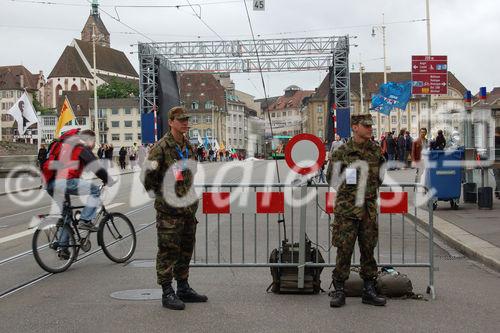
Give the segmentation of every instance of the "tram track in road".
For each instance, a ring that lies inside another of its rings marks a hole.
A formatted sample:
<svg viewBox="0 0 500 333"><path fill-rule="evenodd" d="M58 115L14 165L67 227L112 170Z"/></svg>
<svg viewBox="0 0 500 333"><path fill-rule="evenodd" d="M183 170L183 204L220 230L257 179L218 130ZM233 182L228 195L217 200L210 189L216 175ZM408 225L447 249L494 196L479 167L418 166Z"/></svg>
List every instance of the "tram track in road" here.
<svg viewBox="0 0 500 333"><path fill-rule="evenodd" d="M0 261L0 266L2 266L8 263L13 262L26 256L31 255L33 254L32 250L28 250L28 251L23 252L5 259L1 260ZM152 206L152 203L148 203L142 207L135 209L125 213L124 214L128 216L131 215L137 214L137 213L141 212L150 206Z"/></svg>
<svg viewBox="0 0 500 333"><path fill-rule="evenodd" d="M55 274L46 272L41 274L36 277L16 286L0 292L0 300L7 297L32 285L33 285ZM102 248L99 248L91 252L85 254L76 260L75 261L72 266L76 265L84 260L88 258L96 255L102 252ZM151 222L136 230L136 235L138 235L146 229L156 224L156 220ZM129 235L124 238L130 237ZM115 245L113 243L111 246Z"/></svg>

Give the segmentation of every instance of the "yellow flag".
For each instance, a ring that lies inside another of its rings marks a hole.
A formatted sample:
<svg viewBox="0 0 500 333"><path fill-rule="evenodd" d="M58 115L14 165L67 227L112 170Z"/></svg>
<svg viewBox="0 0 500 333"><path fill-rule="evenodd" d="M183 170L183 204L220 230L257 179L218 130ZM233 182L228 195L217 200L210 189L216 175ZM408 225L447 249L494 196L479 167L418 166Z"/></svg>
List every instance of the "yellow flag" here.
<svg viewBox="0 0 500 333"><path fill-rule="evenodd" d="M57 125L55 133L55 138L57 138L60 136L60 132L63 126L72 120L76 118L69 102L69 101L66 96L64 102L62 106Z"/></svg>
<svg viewBox="0 0 500 333"><path fill-rule="evenodd" d="M225 150L225 146L223 142L224 141L221 141L220 148L221 151L224 151Z"/></svg>

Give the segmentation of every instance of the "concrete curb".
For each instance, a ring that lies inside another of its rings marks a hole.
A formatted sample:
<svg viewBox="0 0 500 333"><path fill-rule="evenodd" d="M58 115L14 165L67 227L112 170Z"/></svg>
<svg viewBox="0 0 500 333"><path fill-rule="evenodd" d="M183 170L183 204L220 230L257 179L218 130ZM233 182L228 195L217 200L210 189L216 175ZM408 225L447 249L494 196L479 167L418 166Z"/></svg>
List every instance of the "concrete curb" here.
<svg viewBox="0 0 500 333"><path fill-rule="evenodd" d="M38 185L40 186L30 188L26 188L9 192L0 192L0 197L3 196L10 194L14 194L16 193L30 191L34 190L38 190L42 188L42 185ZM135 170L137 171L129 171L121 173L112 176L119 176L139 172L139 170ZM90 179L97 179L97 177L94 177Z"/></svg>
<svg viewBox="0 0 500 333"><path fill-rule="evenodd" d="M433 220L434 232L454 248L468 257L476 260L496 271L500 272L500 248L478 237L471 234L465 230L459 227L454 224L434 215ZM410 219L428 230L429 226L428 217L428 212L421 209L417 209L417 213L418 217L412 214L407 215Z"/></svg>

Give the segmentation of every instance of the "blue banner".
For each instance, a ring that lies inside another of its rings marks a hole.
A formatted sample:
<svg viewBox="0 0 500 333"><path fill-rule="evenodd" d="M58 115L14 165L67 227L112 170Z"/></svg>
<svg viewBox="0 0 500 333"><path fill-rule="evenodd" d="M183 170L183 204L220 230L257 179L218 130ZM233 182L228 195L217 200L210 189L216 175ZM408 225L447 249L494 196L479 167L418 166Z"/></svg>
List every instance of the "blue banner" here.
<svg viewBox="0 0 500 333"><path fill-rule="evenodd" d="M406 81L402 82L389 82L380 86L380 93L373 96L372 99L372 110L388 115L393 108L406 109L407 104L411 97L412 81Z"/></svg>
<svg viewBox="0 0 500 333"><path fill-rule="evenodd" d="M350 115L350 108L338 108L336 111L337 117L336 115L337 125L336 133L342 138L348 138L351 136Z"/></svg>
<svg viewBox="0 0 500 333"><path fill-rule="evenodd" d="M152 112L148 113L142 113L141 116L141 141L144 145L145 144L155 143L154 128L154 114L155 113Z"/></svg>

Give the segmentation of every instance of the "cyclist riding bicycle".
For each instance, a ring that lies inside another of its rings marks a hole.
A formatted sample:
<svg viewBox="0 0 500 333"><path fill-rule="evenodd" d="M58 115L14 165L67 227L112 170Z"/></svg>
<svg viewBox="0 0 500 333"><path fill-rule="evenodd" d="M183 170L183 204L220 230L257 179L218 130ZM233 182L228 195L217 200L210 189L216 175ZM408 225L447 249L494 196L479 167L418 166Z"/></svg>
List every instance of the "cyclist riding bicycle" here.
<svg viewBox="0 0 500 333"><path fill-rule="evenodd" d="M95 217L97 209L100 204L100 187L89 180L81 179L81 175L84 170L91 171L106 185L110 186L115 183L102 166L92 151L95 146L95 133L91 130L83 130L75 135L67 138L63 141L57 159L57 163L51 167L56 169L55 178L48 182L46 190L54 199L61 209L66 195L89 195L87 202L80 215L78 226L79 229L95 232L99 229L91 222Z"/></svg>

